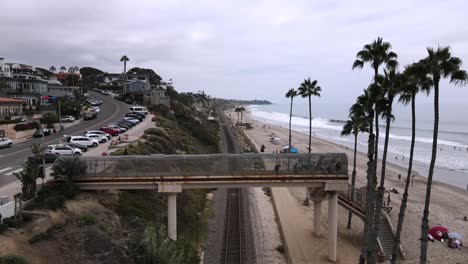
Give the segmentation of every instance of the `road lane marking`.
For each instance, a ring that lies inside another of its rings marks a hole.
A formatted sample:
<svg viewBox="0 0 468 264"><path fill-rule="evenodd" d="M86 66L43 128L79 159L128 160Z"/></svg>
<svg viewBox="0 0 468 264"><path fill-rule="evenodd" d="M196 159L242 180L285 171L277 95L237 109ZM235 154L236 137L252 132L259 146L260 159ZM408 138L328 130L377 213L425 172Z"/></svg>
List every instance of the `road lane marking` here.
<svg viewBox="0 0 468 264"><path fill-rule="evenodd" d="M120 106L116 103L115 104L115 100L116 99L108 101L110 102L116 106L117 106L117 109L114 114L109 117L101 122L98 123L92 126L100 126L104 123L108 122L109 120L113 118L118 114L120 110ZM31 148L27 148L25 149L7 154L6 154L1 157L0 158L8 157L9 156L27 151L31 150L29 149ZM45 144L43 145L47 145L56 141L59 141L63 139L61 138L57 139L51 140L43 143ZM75 135L79 133L81 133L91 128L89 126L88 128L80 130L74 133L69 134L71 135Z"/></svg>
<svg viewBox="0 0 468 264"><path fill-rule="evenodd" d="M1 173L9 170L13 168L9 167L6 167L8 168L1 169L0 172Z"/></svg>
<svg viewBox="0 0 468 264"><path fill-rule="evenodd" d="M4 175L8 176L13 175L15 173L17 173L23 170L23 168L21 168L10 172Z"/></svg>

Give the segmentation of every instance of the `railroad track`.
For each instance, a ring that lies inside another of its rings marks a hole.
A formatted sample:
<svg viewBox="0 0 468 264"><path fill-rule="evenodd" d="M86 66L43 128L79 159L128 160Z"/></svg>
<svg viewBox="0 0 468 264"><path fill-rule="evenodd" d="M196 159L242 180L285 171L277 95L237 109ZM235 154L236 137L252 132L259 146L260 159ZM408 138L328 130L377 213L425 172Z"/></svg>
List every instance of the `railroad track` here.
<svg viewBox="0 0 468 264"><path fill-rule="evenodd" d="M244 231L242 201L241 190L237 188L235 189L228 189L227 214L225 227L224 240L224 244L222 258L222 264L241 264L245 263L245 256Z"/></svg>
<svg viewBox="0 0 468 264"><path fill-rule="evenodd" d="M243 213L242 190L238 188L227 189L227 201L225 226L221 259L220 263L227 264L242 264L246 263L246 255L245 246ZM222 128L228 153L238 153L237 146L233 138L232 133L229 127L225 122L224 113L220 111L218 111L219 120L223 123ZM235 166L235 164L231 164L228 166Z"/></svg>

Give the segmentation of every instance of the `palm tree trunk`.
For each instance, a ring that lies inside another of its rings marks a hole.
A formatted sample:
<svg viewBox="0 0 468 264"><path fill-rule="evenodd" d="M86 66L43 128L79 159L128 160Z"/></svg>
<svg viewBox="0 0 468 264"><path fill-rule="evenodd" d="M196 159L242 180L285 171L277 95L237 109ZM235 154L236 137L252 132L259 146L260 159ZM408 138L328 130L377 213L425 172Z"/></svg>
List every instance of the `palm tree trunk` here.
<svg viewBox="0 0 468 264"><path fill-rule="evenodd" d="M412 118L412 136L411 140L410 153L408 169L404 192L400 209L394 244L392 252L391 264L395 264L399 248L404 219L405 215L405 211L407 206L409 186L411 178L413 157L415 142L415 129L416 125L415 104L415 99L416 95L414 93L411 100Z"/></svg>
<svg viewBox="0 0 468 264"><path fill-rule="evenodd" d="M292 139L291 131L292 115L293 99L292 95L291 97L290 111L289 128L289 142L288 140L289 148L289 153L291 149Z"/></svg>
<svg viewBox="0 0 468 264"><path fill-rule="evenodd" d="M379 226L381 218L381 214L380 213L382 209L383 205L384 197L385 193L385 189L384 184L385 186L386 167L387 151L388 151L389 135L391 123L392 103L392 99L390 99L388 112L386 119L386 125L384 145L381 174L380 185L378 189L378 193L376 205L376 211L374 219L374 224L373 241L377 246L377 240L379 232Z"/></svg>
<svg viewBox="0 0 468 264"><path fill-rule="evenodd" d="M309 125L309 140L308 149L308 153L311 153L311 146L312 130L312 118L311 101L311 95L309 95Z"/></svg>
<svg viewBox="0 0 468 264"><path fill-rule="evenodd" d="M353 167L351 183L351 201L354 201L354 190L356 178L356 163L357 145L357 141L358 133L355 133L354 135L355 137L354 148ZM348 215L348 218L347 229L350 229L351 227L351 223L352 215L351 210Z"/></svg>
<svg viewBox="0 0 468 264"><path fill-rule="evenodd" d="M126 61L124 59L124 75L126 72Z"/></svg>
<svg viewBox="0 0 468 264"><path fill-rule="evenodd" d="M375 146L375 152L374 150L375 156L375 161L376 165L375 170L375 178L377 174L378 160L378 151L379 145L378 147L379 141L379 112L376 111L375 124L376 128L375 129L376 133Z"/></svg>
<svg viewBox="0 0 468 264"><path fill-rule="evenodd" d="M428 240L427 235L429 227L428 224L429 210L431 194L432 181L437 151L438 130L439 116L439 80L434 80L434 124L433 137L432 154L427 182L426 196L421 227L421 241L420 264L427 264L427 248Z"/></svg>
<svg viewBox="0 0 468 264"><path fill-rule="evenodd" d="M366 202L366 215L364 227L363 244L359 261L360 264L365 264L366 260L370 260L372 255L371 250L369 246L370 241L369 236L371 232L372 228L373 213L374 205L374 180L375 176L374 147L374 142L375 136L373 133L373 123L374 113L372 109L369 114L369 129L368 150L367 154L368 158L367 167L368 167L367 171Z"/></svg>

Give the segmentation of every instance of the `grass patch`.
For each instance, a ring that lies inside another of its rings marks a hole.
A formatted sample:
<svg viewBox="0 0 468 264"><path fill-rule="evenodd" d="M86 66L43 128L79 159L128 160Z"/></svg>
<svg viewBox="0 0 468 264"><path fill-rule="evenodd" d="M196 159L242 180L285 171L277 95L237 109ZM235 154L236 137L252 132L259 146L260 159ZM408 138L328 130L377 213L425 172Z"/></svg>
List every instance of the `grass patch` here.
<svg viewBox="0 0 468 264"><path fill-rule="evenodd" d="M29 264L28 260L24 257L20 255L10 254L6 254L8 255L0 256L0 264Z"/></svg>
<svg viewBox="0 0 468 264"><path fill-rule="evenodd" d="M92 215L85 215L81 217L81 222L85 224L86 225L95 225L97 222L96 216Z"/></svg>

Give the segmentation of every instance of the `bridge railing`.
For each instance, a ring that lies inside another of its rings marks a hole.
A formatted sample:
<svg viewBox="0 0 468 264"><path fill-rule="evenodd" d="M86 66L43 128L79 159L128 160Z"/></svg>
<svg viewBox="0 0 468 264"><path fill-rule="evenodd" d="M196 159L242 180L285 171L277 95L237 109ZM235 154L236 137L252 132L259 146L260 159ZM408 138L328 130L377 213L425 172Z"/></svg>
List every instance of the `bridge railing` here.
<svg viewBox="0 0 468 264"><path fill-rule="evenodd" d="M341 175L347 175L347 158L345 154L341 153L335 153L317 154L221 154L199 155L172 155L128 156L84 157L80 158L86 162L87 166L87 172L85 177L148 177L193 176L236 176L261 175L328 175L332 176Z"/></svg>
<svg viewBox="0 0 468 264"><path fill-rule="evenodd" d="M345 192L341 192L340 195L347 200L359 208L360 208L365 211L366 207L366 193L358 188L352 187L350 183L348 186L348 190Z"/></svg>

